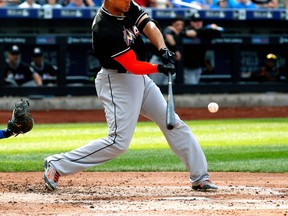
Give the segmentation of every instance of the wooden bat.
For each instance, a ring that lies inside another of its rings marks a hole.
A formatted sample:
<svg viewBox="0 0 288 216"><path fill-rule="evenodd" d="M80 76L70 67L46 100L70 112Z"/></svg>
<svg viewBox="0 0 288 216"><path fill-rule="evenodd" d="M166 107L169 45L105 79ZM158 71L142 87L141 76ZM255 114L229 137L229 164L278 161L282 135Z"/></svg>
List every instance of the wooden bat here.
<svg viewBox="0 0 288 216"><path fill-rule="evenodd" d="M175 118L174 101L172 85L172 76L170 72L168 74L168 96L167 100L166 117L166 126L168 130L172 130L174 128L175 124Z"/></svg>

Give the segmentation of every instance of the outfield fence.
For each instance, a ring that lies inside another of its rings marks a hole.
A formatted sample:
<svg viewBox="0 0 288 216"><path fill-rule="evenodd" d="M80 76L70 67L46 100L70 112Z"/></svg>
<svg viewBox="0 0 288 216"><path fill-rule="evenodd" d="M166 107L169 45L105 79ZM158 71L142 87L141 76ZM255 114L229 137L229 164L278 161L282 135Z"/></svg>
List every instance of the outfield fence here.
<svg viewBox="0 0 288 216"><path fill-rule="evenodd" d="M222 107L275 107L277 106L284 107L288 106L288 94L284 93L252 93L247 94L196 94L176 95L174 96L175 104L175 108L185 108L194 107L196 108L207 107L209 102L214 101L218 103ZM30 104L33 110L85 110L102 109L102 106L95 93L95 96L78 96L69 97L71 96L59 97L46 97L40 96L26 97L30 100ZM19 101L21 97L2 97L0 100L0 110L10 110L14 108L15 102ZM168 95L164 95L165 97Z"/></svg>

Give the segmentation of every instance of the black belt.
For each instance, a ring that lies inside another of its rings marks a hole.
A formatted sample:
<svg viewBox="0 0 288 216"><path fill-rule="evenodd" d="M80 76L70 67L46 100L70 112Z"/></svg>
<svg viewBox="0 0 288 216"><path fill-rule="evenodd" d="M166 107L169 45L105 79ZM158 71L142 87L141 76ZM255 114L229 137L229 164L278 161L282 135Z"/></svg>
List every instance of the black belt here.
<svg viewBox="0 0 288 216"><path fill-rule="evenodd" d="M118 72L116 73L127 73L128 71L124 69L118 69L108 68L104 67L104 68L110 70L114 70Z"/></svg>
<svg viewBox="0 0 288 216"><path fill-rule="evenodd" d="M118 73L127 73L127 70L123 69L118 69Z"/></svg>

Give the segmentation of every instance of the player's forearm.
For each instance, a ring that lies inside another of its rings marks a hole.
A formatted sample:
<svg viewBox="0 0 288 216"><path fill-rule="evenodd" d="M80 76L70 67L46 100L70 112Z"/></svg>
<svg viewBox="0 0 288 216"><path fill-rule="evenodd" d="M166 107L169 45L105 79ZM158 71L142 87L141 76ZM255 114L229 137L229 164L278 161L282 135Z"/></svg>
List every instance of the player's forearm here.
<svg viewBox="0 0 288 216"><path fill-rule="evenodd" d="M174 65L170 63L166 65L160 64L152 64L147 62L141 61L136 60L136 55L133 50L130 49L130 50L114 58L114 60L121 64L126 70L134 74L140 75L151 74L157 72L164 73L162 74L168 75L168 73L174 74L175 72L175 67Z"/></svg>
<svg viewBox="0 0 288 216"><path fill-rule="evenodd" d="M161 32L158 28L154 22L150 21L151 22L148 22L143 30L144 33L148 38L153 45L159 50L162 48L166 47L163 36Z"/></svg>
<svg viewBox="0 0 288 216"><path fill-rule="evenodd" d="M136 59L136 55L134 51L130 49L129 51L124 53L119 56L115 57L114 60L115 60L119 63L128 71L135 74L141 75L146 74L150 74L154 73L158 71L157 68L158 65L152 64L147 62L139 61Z"/></svg>
<svg viewBox="0 0 288 216"><path fill-rule="evenodd" d="M197 32L194 30L190 29L185 31L185 36L190 37L196 37L197 36Z"/></svg>
<svg viewBox="0 0 288 216"><path fill-rule="evenodd" d="M42 84L42 78L41 77L38 73L34 73L34 76L33 77L35 82L37 86L42 86L43 82Z"/></svg>
<svg viewBox="0 0 288 216"><path fill-rule="evenodd" d="M165 38L167 42L171 47L176 46L176 42L173 36L169 34L170 35L166 35Z"/></svg>

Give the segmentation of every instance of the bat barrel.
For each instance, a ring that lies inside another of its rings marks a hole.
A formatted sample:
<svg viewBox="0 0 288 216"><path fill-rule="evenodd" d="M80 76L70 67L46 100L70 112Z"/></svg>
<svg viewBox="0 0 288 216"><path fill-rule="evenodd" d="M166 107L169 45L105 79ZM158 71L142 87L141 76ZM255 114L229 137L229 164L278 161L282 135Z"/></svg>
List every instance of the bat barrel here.
<svg viewBox="0 0 288 216"><path fill-rule="evenodd" d="M166 126L168 130L172 130L174 128L175 124L175 116L174 105L174 101L172 85L172 77L171 73L168 73L168 96L167 100L166 117Z"/></svg>

